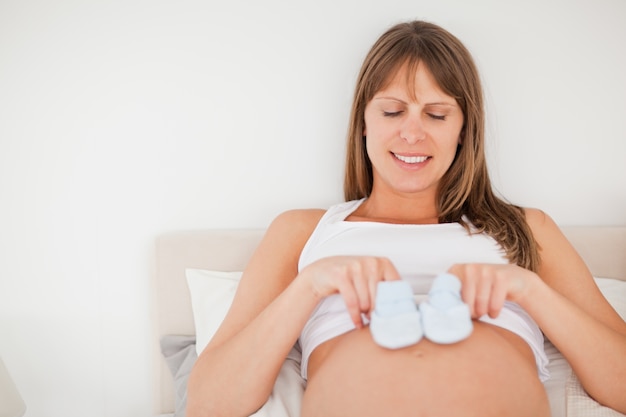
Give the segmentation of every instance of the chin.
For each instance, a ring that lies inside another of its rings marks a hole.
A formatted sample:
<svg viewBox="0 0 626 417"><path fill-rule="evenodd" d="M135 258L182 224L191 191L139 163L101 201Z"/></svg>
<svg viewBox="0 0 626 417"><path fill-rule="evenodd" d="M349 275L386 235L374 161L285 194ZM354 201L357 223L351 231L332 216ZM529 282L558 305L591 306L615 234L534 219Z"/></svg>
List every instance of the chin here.
<svg viewBox="0 0 626 417"><path fill-rule="evenodd" d="M436 184L426 183L428 184L421 183L417 184L414 182L410 183L396 185L396 189L399 193L410 194L420 194L425 192L429 192L437 189Z"/></svg>

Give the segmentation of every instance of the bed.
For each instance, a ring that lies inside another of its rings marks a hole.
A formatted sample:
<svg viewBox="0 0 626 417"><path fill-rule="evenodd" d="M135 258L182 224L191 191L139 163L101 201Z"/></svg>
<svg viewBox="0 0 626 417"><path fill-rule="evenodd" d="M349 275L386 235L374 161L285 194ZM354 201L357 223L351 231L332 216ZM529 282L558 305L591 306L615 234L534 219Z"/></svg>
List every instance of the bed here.
<svg viewBox="0 0 626 417"><path fill-rule="evenodd" d="M237 230L206 230L171 232L158 237L156 241L156 261L154 285L154 330L156 334L153 353L154 375L154 416L184 416L187 377L199 351L208 341L222 319L232 299L240 274L264 233L262 229L241 229ZM603 293L622 317L626 319L626 226L572 226L561 228L587 263ZM616 417L624 415L600 405L587 396L565 360L550 342L546 341L545 347L550 360L551 379L546 384L553 416L582 417ZM299 352L295 347L285 362L268 403L256 413L255 417L298 417L299 401L305 386L299 375Z"/></svg>

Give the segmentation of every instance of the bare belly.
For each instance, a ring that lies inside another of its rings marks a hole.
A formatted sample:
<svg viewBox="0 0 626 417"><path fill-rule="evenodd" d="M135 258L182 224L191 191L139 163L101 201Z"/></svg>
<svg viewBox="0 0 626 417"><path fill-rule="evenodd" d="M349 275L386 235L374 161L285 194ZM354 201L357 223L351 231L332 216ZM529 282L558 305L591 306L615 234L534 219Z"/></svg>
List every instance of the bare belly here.
<svg viewBox="0 0 626 417"><path fill-rule="evenodd" d="M374 344L368 328L352 331L320 345L310 357L308 373L309 377L302 405L302 417L377 417L391 415L395 417L438 416L499 416L550 416L547 394L538 378L534 358L530 349L522 339L510 332L487 324L475 322L475 329L470 338L454 345L436 345L424 339L414 346L396 350L388 350Z"/></svg>

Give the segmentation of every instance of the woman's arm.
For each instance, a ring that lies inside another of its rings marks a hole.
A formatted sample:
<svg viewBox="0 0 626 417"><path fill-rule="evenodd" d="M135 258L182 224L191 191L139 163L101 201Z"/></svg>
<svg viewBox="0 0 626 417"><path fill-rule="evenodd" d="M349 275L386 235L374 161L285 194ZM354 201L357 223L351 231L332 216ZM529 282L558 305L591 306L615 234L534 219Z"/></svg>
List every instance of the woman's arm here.
<svg viewBox="0 0 626 417"><path fill-rule="evenodd" d="M534 285L522 305L536 321L544 333L561 352L568 361L577 375L586 391L599 402L626 414L626 397L624 390L626 383L626 324L604 298L583 261L550 217L538 210L527 210L527 220L540 247L541 264L538 274L548 286Z"/></svg>
<svg viewBox="0 0 626 417"><path fill-rule="evenodd" d="M570 364L587 392L599 402L621 412L626 412L626 397L623 392L626 381L626 324L604 298L583 261L552 220L541 211L527 210L527 219L540 249L541 263L537 274L514 265L491 265L475 264L455 265L449 271L460 277L463 283L462 292L464 301L468 303L474 318L487 314L494 318L499 314L505 299L518 303L531 315L544 333L561 352Z"/></svg>
<svg viewBox="0 0 626 417"><path fill-rule="evenodd" d="M399 279L398 273L388 259L372 257L331 257L317 260L298 273L299 255L323 212L319 211L292 211L279 216L272 224L245 271L228 314L216 334L201 354L193 368L188 384L188 396L187 415L191 417L224 416L248 416L262 406L270 395L282 363L314 309L322 298L340 292L356 327L362 326L362 314L369 314L373 307L377 281Z"/></svg>
<svg viewBox="0 0 626 417"><path fill-rule="evenodd" d="M272 223L244 272L232 305L224 321L193 367L188 384L188 396L187 415L191 417L227 415L249 415L262 406L269 396L280 368L289 351L296 341L302 328L318 301L310 290L301 285L289 285L297 275L297 264L300 252L323 212L306 210L287 212L277 217Z"/></svg>

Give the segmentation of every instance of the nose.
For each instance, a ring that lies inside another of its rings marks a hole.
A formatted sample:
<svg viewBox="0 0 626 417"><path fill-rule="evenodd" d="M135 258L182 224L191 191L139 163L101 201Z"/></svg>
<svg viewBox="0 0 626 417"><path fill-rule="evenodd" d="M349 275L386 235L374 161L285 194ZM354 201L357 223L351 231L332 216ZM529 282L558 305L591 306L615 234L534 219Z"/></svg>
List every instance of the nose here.
<svg viewBox="0 0 626 417"><path fill-rule="evenodd" d="M419 141L423 141L426 137L426 133L424 128L423 123L419 116L415 116L411 117L407 117L404 123L401 128L400 135L402 139L406 141L410 144L415 143Z"/></svg>

